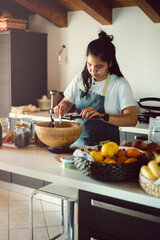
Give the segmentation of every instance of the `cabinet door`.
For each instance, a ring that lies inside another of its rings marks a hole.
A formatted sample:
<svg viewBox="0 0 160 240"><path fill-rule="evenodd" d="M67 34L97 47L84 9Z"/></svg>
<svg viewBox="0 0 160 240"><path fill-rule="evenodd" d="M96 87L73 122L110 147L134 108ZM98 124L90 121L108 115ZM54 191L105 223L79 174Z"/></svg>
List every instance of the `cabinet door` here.
<svg viewBox="0 0 160 240"><path fill-rule="evenodd" d="M81 240L122 240L122 239L118 237L119 238L106 234L102 234L104 233L97 232L93 230L83 228L79 227L78 230L78 239Z"/></svg>
<svg viewBox="0 0 160 240"><path fill-rule="evenodd" d="M153 239L160 235L160 209L151 208L143 205L136 204L129 202L117 199L91 193L83 191L79 191L79 227L87 229L90 231L95 231L101 234L106 234L106 236L109 236L126 240L140 240L144 239L148 240Z"/></svg>
<svg viewBox="0 0 160 240"><path fill-rule="evenodd" d="M10 62L10 37L9 32L4 32L0 33L0 117L7 117L10 109L11 100L10 97L10 77L11 73Z"/></svg>
<svg viewBox="0 0 160 240"><path fill-rule="evenodd" d="M42 96L47 94L47 34L36 33L30 32L11 32L11 73L12 71L11 92L12 106L17 106L31 104L36 104L35 100L41 98Z"/></svg>

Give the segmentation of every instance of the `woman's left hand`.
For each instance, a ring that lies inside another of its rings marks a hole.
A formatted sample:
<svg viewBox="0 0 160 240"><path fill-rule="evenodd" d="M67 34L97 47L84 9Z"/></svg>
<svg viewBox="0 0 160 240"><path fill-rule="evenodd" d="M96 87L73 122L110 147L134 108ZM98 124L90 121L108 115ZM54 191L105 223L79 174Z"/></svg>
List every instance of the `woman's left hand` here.
<svg viewBox="0 0 160 240"><path fill-rule="evenodd" d="M89 107L90 108L83 109L80 114L81 117L82 115L82 118L86 119L90 119L95 116L100 116L104 115L98 112L93 108Z"/></svg>

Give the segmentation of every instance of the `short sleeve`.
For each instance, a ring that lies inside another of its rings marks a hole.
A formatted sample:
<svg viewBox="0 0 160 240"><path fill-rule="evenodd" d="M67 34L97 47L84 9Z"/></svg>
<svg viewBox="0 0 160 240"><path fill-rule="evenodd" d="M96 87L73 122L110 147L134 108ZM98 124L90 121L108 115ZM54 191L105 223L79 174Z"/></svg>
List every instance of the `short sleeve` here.
<svg viewBox="0 0 160 240"><path fill-rule="evenodd" d="M82 73L79 73L79 74L74 77L74 78L70 83L64 92L64 94L65 98L71 102L71 103L75 104L75 102L76 96L81 84L82 84L83 80L82 82Z"/></svg>

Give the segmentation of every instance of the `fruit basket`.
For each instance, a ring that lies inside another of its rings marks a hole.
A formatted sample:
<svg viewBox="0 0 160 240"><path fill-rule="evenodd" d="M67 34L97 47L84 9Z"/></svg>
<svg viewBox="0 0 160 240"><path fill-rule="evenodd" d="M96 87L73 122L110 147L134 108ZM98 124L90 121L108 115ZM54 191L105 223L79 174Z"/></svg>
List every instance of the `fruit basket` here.
<svg viewBox="0 0 160 240"><path fill-rule="evenodd" d="M139 177L139 183L143 190L150 195L156 197L160 198L160 181L158 181L154 182L149 180L140 174Z"/></svg>
<svg viewBox="0 0 160 240"><path fill-rule="evenodd" d="M144 153L142 151L142 154L138 161L134 162L126 163L109 163L111 164L95 162L88 160L84 157L76 156L75 159L75 165L78 170L85 175L100 181L122 181L129 180L138 179L139 173L139 171L142 165L144 165L148 163L148 159ZM128 147L120 147L120 149L128 150L130 148Z"/></svg>

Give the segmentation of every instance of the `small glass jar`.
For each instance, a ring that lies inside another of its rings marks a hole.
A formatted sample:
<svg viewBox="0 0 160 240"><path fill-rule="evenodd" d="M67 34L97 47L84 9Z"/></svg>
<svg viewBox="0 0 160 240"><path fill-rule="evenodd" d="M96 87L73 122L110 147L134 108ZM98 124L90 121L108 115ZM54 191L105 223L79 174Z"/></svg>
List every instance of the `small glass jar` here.
<svg viewBox="0 0 160 240"><path fill-rule="evenodd" d="M28 125L20 123L16 125L15 128L15 146L19 148L23 148L29 145L30 141L30 133Z"/></svg>
<svg viewBox="0 0 160 240"><path fill-rule="evenodd" d="M0 148L2 145L2 127L0 122Z"/></svg>
<svg viewBox="0 0 160 240"><path fill-rule="evenodd" d="M2 139L6 139L5 138L10 130L10 123L9 118L0 118L0 123L2 127Z"/></svg>

